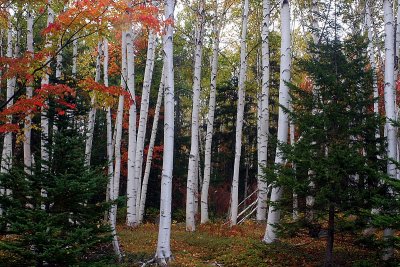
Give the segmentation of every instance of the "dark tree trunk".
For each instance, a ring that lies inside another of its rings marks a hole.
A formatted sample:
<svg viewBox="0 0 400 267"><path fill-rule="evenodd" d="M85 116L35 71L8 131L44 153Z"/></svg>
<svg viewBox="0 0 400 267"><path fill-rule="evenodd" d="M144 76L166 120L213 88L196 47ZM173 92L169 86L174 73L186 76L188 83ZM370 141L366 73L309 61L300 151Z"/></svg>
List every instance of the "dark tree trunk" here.
<svg viewBox="0 0 400 267"><path fill-rule="evenodd" d="M332 267L333 265L333 255L334 235L334 223L335 209L333 204L331 204L329 208L329 217L328 226L327 245L325 262L324 266L327 267Z"/></svg>

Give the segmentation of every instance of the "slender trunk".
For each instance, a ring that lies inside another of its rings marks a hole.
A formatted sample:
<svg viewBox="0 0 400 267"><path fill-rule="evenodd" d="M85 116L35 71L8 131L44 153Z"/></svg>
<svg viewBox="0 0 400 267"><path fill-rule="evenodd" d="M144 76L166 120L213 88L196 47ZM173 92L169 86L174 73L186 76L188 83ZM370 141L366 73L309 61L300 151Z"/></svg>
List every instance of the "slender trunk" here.
<svg viewBox="0 0 400 267"><path fill-rule="evenodd" d="M48 141L49 131L49 120L47 112L45 108L42 108L41 115L41 127L42 131L41 136L41 151L42 169L47 169L47 165L49 160ZM52 0L48 0L48 5L49 5L48 9L47 26L54 22L54 13L51 7ZM44 74L41 81L41 85L42 87L49 84L49 78L50 66L44 69ZM51 47L52 43L51 38L47 38L45 46L47 48ZM48 62L52 59L49 57L45 60ZM45 104L46 105L48 104L46 99ZM45 194L45 192L42 193Z"/></svg>
<svg viewBox="0 0 400 267"><path fill-rule="evenodd" d="M115 163L113 178L110 190L110 199L114 202L111 207L110 214L110 222L113 233L113 242L112 240L114 250L119 259L121 259L122 255L120 251L118 238L116 232L117 206L115 202L119 196L119 188L121 169L121 149L122 131L123 117L124 99L124 95L120 95L119 98L117 114L116 122L115 145L114 147ZM124 32L122 35L122 43L121 47L122 53L122 64L121 85L122 89L126 89L127 66L126 65L126 36Z"/></svg>
<svg viewBox="0 0 400 267"><path fill-rule="evenodd" d="M235 136L236 140L235 149L234 168L234 172L232 181L231 198L231 209L230 224L235 226L237 222L238 206L239 173L240 163L242 144L242 135L243 121L245 101L245 86L247 66L247 47L246 43L247 31L248 16L249 8L249 0L244 0L243 4L242 25L241 39L240 60L240 68L238 90L237 116L236 125L236 134Z"/></svg>
<svg viewBox="0 0 400 267"><path fill-rule="evenodd" d="M112 186L111 186L113 179L113 151L112 138L113 140L112 131L112 120L111 107L107 107L106 119L107 131L107 151L108 169L108 173L109 181L107 185L106 200L107 201L109 201L110 197L110 190ZM108 40L104 38L103 43L104 58L103 63L103 69L104 77L103 75L104 84L107 88L109 86L108 73L109 54L108 49Z"/></svg>
<svg viewBox="0 0 400 267"><path fill-rule="evenodd" d="M147 155L146 164L143 178L143 182L140 197L141 197L140 201L139 218L139 224L143 221L146 199L148 183L150 173L153 154L155 141L156 137L160 112L163 95L165 78L165 71L163 66L163 71L162 71L160 84L158 93L156 106L155 111L152 128L150 140L149 147Z"/></svg>
<svg viewBox="0 0 400 267"><path fill-rule="evenodd" d="M333 253L334 241L334 230L335 232L334 223L335 209L333 204L332 203L329 207L329 211L328 228L327 241L326 252L326 256L324 266L329 267L335 266L334 265Z"/></svg>
<svg viewBox="0 0 400 267"><path fill-rule="evenodd" d="M284 108L288 109L289 105L289 86L285 83L290 81L291 75L290 71L291 67L291 54L290 17L290 8L289 0L281 0L281 33L282 37L281 42L281 53L280 76L279 99L278 132L278 143L286 143L288 136L288 115L284 110ZM263 242L270 243L276 241L276 230L275 228L280 219L280 211L272 205L270 205L268 214L267 227ZM280 200L283 189L278 187L272 189L271 198L271 202L273 203ZM279 165L284 163L279 145L276 152L275 164Z"/></svg>
<svg viewBox="0 0 400 267"><path fill-rule="evenodd" d="M165 19L172 21L166 27L163 41L165 72L165 88L164 92L165 96L164 104L165 108L164 119L164 142L163 165L161 188L160 211L160 219L156 258L161 265L166 265L171 258L172 255L170 247L171 223L171 211L172 189L172 178L174 151L174 105L175 101L174 96L174 82L173 59L173 32L174 12L175 0L165 0Z"/></svg>
<svg viewBox="0 0 400 267"><path fill-rule="evenodd" d="M72 76L75 80L77 77L77 65L78 47L78 41L79 40L75 39L73 41L73 45L72 62Z"/></svg>
<svg viewBox="0 0 400 267"><path fill-rule="evenodd" d="M384 7L385 29L385 73L384 82L385 86L384 90L385 106L387 121L386 121L388 145L388 158L394 160L397 158L396 129L392 122L396 119L395 108L395 101L393 92L394 90L394 45L393 35L394 31L393 18L393 11L391 5L391 1L387 0L384 0ZM396 178L396 168L394 163L388 161L388 173L392 178Z"/></svg>
<svg viewBox="0 0 400 267"><path fill-rule="evenodd" d="M4 136L3 148L2 153L1 162L1 166L0 173L7 173L11 169L12 165L12 156L13 152L12 147L13 136L12 132L6 132ZM14 93L15 87L15 77L7 78L7 87L6 98L11 99L7 105L7 108L10 108L13 104L12 98ZM12 30L12 26L11 22L9 22L7 38L7 52L6 56L9 60L13 58ZM9 194L9 191L2 188L0 190L0 195ZM10 124L13 118L11 114L7 116L7 120ZM0 213L1 215L1 210Z"/></svg>
<svg viewBox="0 0 400 267"><path fill-rule="evenodd" d="M191 130L191 144L188 167L187 187L186 206L186 231L195 231L195 213L194 209L195 201L194 202L195 194L195 187L196 165L199 152L198 143L199 145L199 115L200 103L201 81L201 72L202 56L203 40L204 18L204 0L200 0L198 14L198 19L197 23L195 45L196 43L195 52L194 66L193 89L192 125Z"/></svg>
<svg viewBox="0 0 400 267"><path fill-rule="evenodd" d="M318 7L319 0L312 0L312 34L313 42L314 44L318 44L319 40L319 25L318 21L319 11L319 5Z"/></svg>
<svg viewBox="0 0 400 267"><path fill-rule="evenodd" d="M62 74L62 61L63 59L61 47L61 43L60 42L57 49L59 50L59 51L56 57L56 78L58 82L61 78ZM61 42L61 40L59 41Z"/></svg>
<svg viewBox="0 0 400 267"><path fill-rule="evenodd" d="M128 150L128 155L127 168L128 172L127 191L127 215L126 222L128 226L133 226L137 224L138 220L136 210L136 203L139 187L138 183L135 178L135 165L136 137L136 114L135 87L134 74L135 76L134 67L134 54L133 39L133 35L132 31L126 32L126 36L127 76L127 84L128 88L131 98L129 113L129 127Z"/></svg>
<svg viewBox="0 0 400 267"><path fill-rule="evenodd" d="M24 134L25 134L24 142L23 146L24 150L24 165L26 173L31 173L32 165L31 141L31 135L32 117L29 113L25 118ZM27 21L27 51L33 57L34 50L33 43L33 23L34 19L31 11L29 11ZM26 91L26 95L27 99L32 98L33 94L33 81L29 80L27 83Z"/></svg>
<svg viewBox="0 0 400 267"><path fill-rule="evenodd" d="M85 164L86 166L90 166L92 148L94 133L95 121L97 108L96 107L96 92L93 92L92 96L91 97L91 107L88 118L88 124L86 136L85 157ZM100 40L98 43L98 52L96 62L95 83L100 81L101 71L101 57L102 43Z"/></svg>
<svg viewBox="0 0 400 267"><path fill-rule="evenodd" d="M386 117L387 141L387 150L388 158L387 171L389 176L394 179L397 178L397 172L396 165L391 161L397 159L397 134L396 127L394 126L392 121L396 121L395 94L395 88L394 84L395 80L394 73L394 57L395 53L394 48L394 33L393 16L392 1L388 0L383 0L385 30L385 62L384 85L385 83L384 92L385 107ZM393 249L390 248L385 251L384 259L388 259L392 257ZM387 229L384 231L390 235L392 229Z"/></svg>
<svg viewBox="0 0 400 267"><path fill-rule="evenodd" d="M147 123L149 103L149 98L152 80L153 71L154 65L155 52L156 44L156 34L150 30L148 38L148 46L146 64L144 76L142 93L140 113L139 124L138 129L136 146L135 167L134 173L138 191L137 190L136 207L136 213L138 217L138 223L140 220L140 210L141 188L142 180L141 182L142 174L143 156L144 144L145 140Z"/></svg>
<svg viewBox="0 0 400 267"><path fill-rule="evenodd" d="M263 12L262 35L262 84L261 105L260 128L260 147L258 164L264 169L267 165L268 144L269 122L269 79L270 75L269 62L269 33L270 11L270 0L263 0ZM265 178L259 175L258 178L258 191L257 214L257 220L260 221L266 220L267 198L267 183L265 182Z"/></svg>
<svg viewBox="0 0 400 267"><path fill-rule="evenodd" d="M201 194L201 223L205 223L209 221L208 208L208 197L210 180L211 170L211 152L213 135L213 131L215 111L216 93L217 77L218 65L219 43L219 34L220 30L218 20L218 4L216 0L215 5L215 13L213 29L213 50L211 70L210 92L209 101L206 136L205 148L204 167L204 171L202 187Z"/></svg>

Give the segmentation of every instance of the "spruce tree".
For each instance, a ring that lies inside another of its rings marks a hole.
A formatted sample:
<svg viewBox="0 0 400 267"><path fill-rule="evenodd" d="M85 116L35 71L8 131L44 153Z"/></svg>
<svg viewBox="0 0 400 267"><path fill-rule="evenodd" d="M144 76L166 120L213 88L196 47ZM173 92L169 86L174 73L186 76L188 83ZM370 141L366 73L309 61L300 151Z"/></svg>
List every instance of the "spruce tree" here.
<svg viewBox="0 0 400 267"><path fill-rule="evenodd" d="M371 220L371 211L376 205L377 196L384 194L381 186L385 177L386 162L383 141L375 134L382 129L384 120L373 112L372 72L368 69L367 45L362 37L350 36L346 41L328 38L317 45L310 45L309 58L299 64L313 82L314 92L307 91L290 83L293 112L286 110L295 124L299 138L295 144L289 145L280 144L285 163L279 166L275 166L267 171L271 183L275 186L283 187L287 192L279 203L271 203L281 210L285 217L280 226L281 233L289 232L293 233L300 228L317 229L315 234L319 235L321 227L327 233L327 240L325 266L333 266L333 250L335 233L339 228L342 233L347 230L355 234L363 229ZM295 222L292 218L292 191L303 201L298 210L299 217ZM315 200L312 207L307 207L304 200L311 195Z"/></svg>
<svg viewBox="0 0 400 267"><path fill-rule="evenodd" d="M58 130L53 137L53 141L49 150L52 154L50 162L39 162L32 168L32 175L25 173L23 166L16 166L7 173L0 176L0 184L6 188L11 189L12 193L8 196L0 196L0 204L5 212L0 218L2 233L5 237L0 242L0 250L7 251L15 258L13 263L8 257L3 264L29 266L82 264L92 258L88 253L93 251L106 242L111 242L110 228L102 220L104 213L108 208L104 201L104 195L107 183L107 178L100 169L95 170L84 166L84 139L75 128L65 126L66 120L60 120ZM47 194L40 193L45 190Z"/></svg>

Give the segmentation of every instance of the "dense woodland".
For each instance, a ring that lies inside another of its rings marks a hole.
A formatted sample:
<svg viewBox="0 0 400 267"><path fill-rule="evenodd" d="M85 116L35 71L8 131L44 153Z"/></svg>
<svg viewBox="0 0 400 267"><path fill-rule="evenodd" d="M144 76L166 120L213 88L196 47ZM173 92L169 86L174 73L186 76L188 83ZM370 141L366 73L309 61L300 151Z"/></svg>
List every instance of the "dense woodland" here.
<svg viewBox="0 0 400 267"><path fill-rule="evenodd" d="M0 143L2 147L0 175L0 265L9 266L215 266L393 266L399 265L400 189L399 81L400 27L400 1L386 0L227 0L139 1L117 0L0 0Z"/></svg>

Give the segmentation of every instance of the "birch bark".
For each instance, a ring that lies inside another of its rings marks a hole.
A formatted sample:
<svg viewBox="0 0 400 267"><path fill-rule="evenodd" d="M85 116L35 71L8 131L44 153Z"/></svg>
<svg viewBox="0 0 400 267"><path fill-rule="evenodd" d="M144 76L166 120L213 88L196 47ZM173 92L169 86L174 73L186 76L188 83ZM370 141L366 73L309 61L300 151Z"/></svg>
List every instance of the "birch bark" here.
<svg viewBox="0 0 400 267"><path fill-rule="evenodd" d="M278 133L278 143L286 143L288 136L288 114L284 111L283 107L287 109L289 108L289 89L286 83L290 81L291 75L291 54L290 11L290 5L289 0L281 0L281 58L280 71L279 106ZM280 219L280 211L271 205L269 208L266 232L263 241L270 244L276 240L276 225ZM276 187L272 189L271 197L271 201L275 202L280 200L282 192L282 188ZM275 164L282 164L284 163L279 146L278 145L276 153Z"/></svg>
<svg viewBox="0 0 400 267"><path fill-rule="evenodd" d="M136 141L136 104L135 99L134 62L134 58L133 35L132 30L130 30L126 33L127 65L127 84L129 92L130 92L131 100L129 112L129 127L128 150L128 164L127 168L128 172L127 183L127 226L135 226L138 221L136 210L136 203L139 186L135 178L135 153L137 144Z"/></svg>
<svg viewBox="0 0 400 267"><path fill-rule="evenodd" d="M1 168L0 173L7 173L11 169L12 165L12 152L13 154L12 143L13 137L12 132L6 132L4 136L3 148L2 152L1 163ZM9 108L13 105L13 100L12 98L14 93L15 87L15 77L7 78L7 85L6 98L10 100L6 107ZM12 31L13 31L11 22L10 21L8 26L7 41L7 50L6 57L10 59L13 58L13 48ZM0 195L9 194L8 190L0 188ZM13 118L12 115L7 115L7 120L11 123ZM2 213L0 210L0 214Z"/></svg>
<svg viewBox="0 0 400 267"><path fill-rule="evenodd" d="M237 116L236 125L236 141L235 148L234 169L233 180L232 178L231 204L230 225L236 225L237 221L238 209L238 200L239 178L239 172L241 152L242 140L243 117L244 113L245 97L245 86L247 66L247 55L246 57L247 49L246 41L247 33L248 14L249 10L249 0L244 0L243 4L242 25L241 39L240 62L240 68L238 90Z"/></svg>
<svg viewBox="0 0 400 267"><path fill-rule="evenodd" d="M96 92L93 92L92 96L91 97L91 108L89 112L88 120L88 124L86 136L85 155L85 164L86 166L90 166L92 148L94 133L95 122L97 109L95 104L96 102ZM98 43L98 49L97 47L98 52L96 60L95 82L99 82L100 81L101 71L101 59L102 43L100 40Z"/></svg>
<svg viewBox="0 0 400 267"><path fill-rule="evenodd" d="M193 81L193 100L191 130L191 146L188 167L187 187L186 210L186 231L195 231L195 200L194 202L195 194L195 185L196 167L199 150L199 115L200 103L201 81L201 70L202 58L203 40L204 18L204 0L200 0L199 5L196 31L195 46L194 72Z"/></svg>
<svg viewBox="0 0 400 267"><path fill-rule="evenodd" d="M136 208L136 213L138 217L138 223L140 220L140 209L142 176L143 154L147 123L149 103L149 98L152 80L153 71L154 65L155 52L156 44L156 34L151 30L148 37L148 46L146 64L144 76L142 93L140 113L139 124L138 129L136 146L135 167L134 171L135 179L137 185Z"/></svg>
<svg viewBox="0 0 400 267"><path fill-rule="evenodd" d="M260 166L259 171L266 167L267 163L268 145L269 123L269 79L270 75L269 60L269 35L270 13L270 0L263 0L263 12L262 35L262 83L260 125L260 146L258 163ZM257 211L257 220L260 221L266 220L267 198L267 184L263 177L263 173L258 173L258 188Z"/></svg>
<svg viewBox="0 0 400 267"><path fill-rule="evenodd" d="M165 96L164 135L164 145L163 166L161 186L160 213L160 219L158 239L156 255L156 260L162 265L166 266L172 255L170 247L171 223L171 211L172 189L172 175L173 167L174 145L174 83L173 60L173 29L175 0L165 0L165 18L169 23L166 25L165 34L163 41L165 72Z"/></svg>
<svg viewBox="0 0 400 267"><path fill-rule="evenodd" d="M139 219L139 223L143 222L143 218L145 207L146 199L148 183L151 167L156 136L157 131L160 112L163 95L165 79L165 71L163 66L163 71L162 71L157 100L153 122L150 140L149 147L147 155L146 164L143 178L143 182L141 190L140 199Z"/></svg>
<svg viewBox="0 0 400 267"><path fill-rule="evenodd" d="M387 151L389 160L387 166L388 175L392 178L397 178L397 172L396 165L391 160L397 160L397 133L396 128L393 124L392 121L396 120L395 93L395 89L394 82L395 84L394 69L395 65L394 29L392 1L388 0L383 0L385 31L385 56L384 85L384 94L386 118L387 140ZM390 248L385 251L385 255L382 257L386 260L393 256L393 248ZM386 238L393 236L393 229L385 229L384 234Z"/></svg>
<svg viewBox="0 0 400 267"><path fill-rule="evenodd" d="M41 136L41 156L42 164L45 164L41 167L46 170L46 164L49 160L48 144L49 128L49 120L45 108L42 108L41 113L41 127L42 131ZM54 22L54 13L51 7L52 1L50 0L48 2L48 13L47 22L47 26ZM49 75L50 67L47 67L43 76L41 82L41 87L42 87L49 84ZM52 44L52 41L48 38L47 38L45 46L49 48ZM48 62L50 61L50 57L49 57L45 60ZM47 105L47 99L46 101L45 105L46 103Z"/></svg>
<svg viewBox="0 0 400 267"><path fill-rule="evenodd" d="M206 141L205 144L204 172L201 194L201 223L205 223L209 221L208 208L208 197L210 181L211 169L211 153L213 134L214 119L215 115L216 93L217 76L218 66L219 40L220 30L220 26L218 20L218 1L215 1L215 12L213 26L213 49L211 71L210 91L208 112L207 119Z"/></svg>
<svg viewBox="0 0 400 267"><path fill-rule="evenodd" d="M24 151L24 165L26 173L31 173L32 164L31 141L31 137L32 117L30 114L25 117L24 134L25 136L23 145ZM27 51L33 57L34 50L33 43L33 23L34 19L33 18L32 11L28 11L27 18ZM27 99L32 98L33 94L33 90L32 81L28 81L26 89L26 95Z"/></svg>

